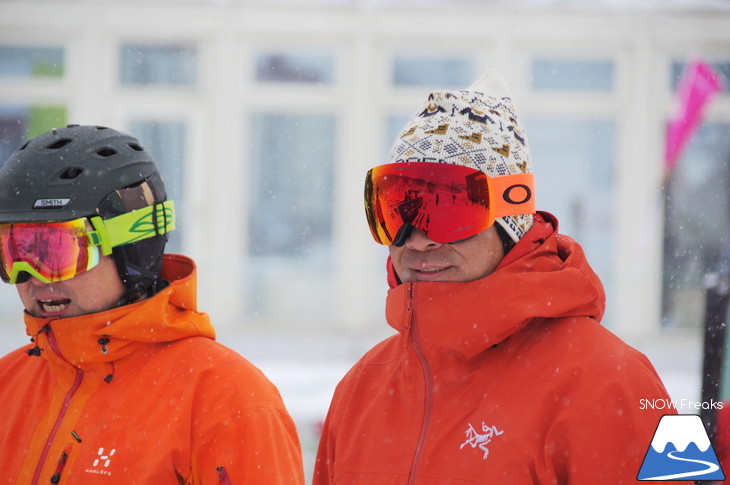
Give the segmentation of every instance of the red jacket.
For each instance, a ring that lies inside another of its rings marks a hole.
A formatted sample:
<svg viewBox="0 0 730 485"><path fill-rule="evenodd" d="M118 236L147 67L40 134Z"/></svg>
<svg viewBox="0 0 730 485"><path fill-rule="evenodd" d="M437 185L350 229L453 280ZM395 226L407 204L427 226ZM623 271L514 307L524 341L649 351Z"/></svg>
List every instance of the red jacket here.
<svg viewBox="0 0 730 485"><path fill-rule="evenodd" d="M545 222L538 216L533 228L506 257L494 273L475 282L417 282L395 285L387 295L386 318L398 333L370 350L338 384L323 430L315 467L314 484L534 484L613 485L637 483L635 479L662 412L641 409L640 398L664 398L668 396L650 361L598 324L605 308L601 282L587 264L582 250L572 239L557 234L557 221Z"/></svg>
<svg viewBox="0 0 730 485"><path fill-rule="evenodd" d="M722 402L722 407L716 412L715 435L715 449L717 457L721 466L726 473L730 471L730 400L726 400Z"/></svg>
<svg viewBox="0 0 730 485"><path fill-rule="evenodd" d="M194 263L183 256L166 255L162 275L172 283L151 299L99 313L63 319L40 319L25 315L28 335L35 335L36 344L18 350L0 359L0 483L29 485L37 483L86 484L304 484L300 450L296 430L275 387L254 366L233 351L214 341L214 332L207 315L196 310Z"/></svg>

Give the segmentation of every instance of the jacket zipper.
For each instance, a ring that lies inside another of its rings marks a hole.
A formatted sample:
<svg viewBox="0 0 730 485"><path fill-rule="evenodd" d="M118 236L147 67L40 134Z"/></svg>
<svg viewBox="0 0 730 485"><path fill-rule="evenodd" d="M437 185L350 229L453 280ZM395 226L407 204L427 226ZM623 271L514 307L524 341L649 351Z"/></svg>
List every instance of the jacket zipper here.
<svg viewBox="0 0 730 485"><path fill-rule="evenodd" d="M428 433L433 404L433 382L429 365L422 348L417 332L414 307L415 304L413 284L409 284L407 308L411 329L410 335L413 343L415 352L422 366L424 374L425 389L424 404L424 414L421 432L417 445L411 469L408 485L413 485L416 479L416 475L425 443L426 438Z"/></svg>
<svg viewBox="0 0 730 485"><path fill-rule="evenodd" d="M217 476L219 481L221 485L232 485L232 482L228 474L226 469L223 467L218 467L217 470Z"/></svg>
<svg viewBox="0 0 730 485"><path fill-rule="evenodd" d="M64 418L70 404L72 398L80 386L83 379L83 371L76 366L76 374L71 387L65 397L55 423L47 439L33 477L32 485L37 485L40 477L43 466L47 458L54 438ZM54 337L52 331L48 330L47 337L50 345L55 354L71 365L61 354Z"/></svg>
<svg viewBox="0 0 730 485"><path fill-rule="evenodd" d="M58 462L58 465L54 474L51 478L50 482L55 484L60 482L61 474L66 463L68 458L68 452L66 449L62 454Z"/></svg>

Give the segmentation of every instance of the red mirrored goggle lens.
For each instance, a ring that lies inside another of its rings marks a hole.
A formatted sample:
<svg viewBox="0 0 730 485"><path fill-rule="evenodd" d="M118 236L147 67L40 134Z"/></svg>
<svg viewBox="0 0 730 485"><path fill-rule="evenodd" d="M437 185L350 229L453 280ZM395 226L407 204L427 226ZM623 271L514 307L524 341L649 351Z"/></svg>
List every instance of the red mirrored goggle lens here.
<svg viewBox="0 0 730 485"><path fill-rule="evenodd" d="M366 213L371 232L376 242L386 245L402 245L410 233L408 228L414 227L422 231L432 240L439 243L448 243L467 239L490 227L498 217L535 212L534 191L534 177L531 173L491 177L480 171L466 167L448 164L424 162L409 162L377 166L368 172L365 185L365 203Z"/></svg>
<svg viewBox="0 0 730 485"><path fill-rule="evenodd" d="M95 266L99 261L99 251L98 246L90 244L86 226L86 219L81 218L74 221L47 223L0 224L0 278L7 283L26 282L29 274L46 283L69 279Z"/></svg>

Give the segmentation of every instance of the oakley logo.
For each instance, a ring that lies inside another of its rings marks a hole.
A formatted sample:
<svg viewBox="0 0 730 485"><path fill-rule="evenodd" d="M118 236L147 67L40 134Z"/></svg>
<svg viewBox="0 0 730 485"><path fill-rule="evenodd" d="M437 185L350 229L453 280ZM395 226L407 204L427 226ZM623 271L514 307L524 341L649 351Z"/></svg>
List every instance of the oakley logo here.
<svg viewBox="0 0 730 485"><path fill-rule="evenodd" d="M527 202L531 199L532 195L531 190L527 185L523 184L515 184L505 189L502 195L503 199L507 202L514 205L518 205L523 204ZM518 190L514 192L516 188Z"/></svg>
<svg viewBox="0 0 730 485"><path fill-rule="evenodd" d="M49 209L62 208L70 202L70 198L59 198L55 199L37 199L32 207L35 209Z"/></svg>
<svg viewBox="0 0 730 485"><path fill-rule="evenodd" d="M111 457L115 454L116 450L117 449L113 449L106 455L103 448L99 448L98 453L99 457L94 461L92 466L95 467L99 466L102 462L104 467L109 467L111 461Z"/></svg>

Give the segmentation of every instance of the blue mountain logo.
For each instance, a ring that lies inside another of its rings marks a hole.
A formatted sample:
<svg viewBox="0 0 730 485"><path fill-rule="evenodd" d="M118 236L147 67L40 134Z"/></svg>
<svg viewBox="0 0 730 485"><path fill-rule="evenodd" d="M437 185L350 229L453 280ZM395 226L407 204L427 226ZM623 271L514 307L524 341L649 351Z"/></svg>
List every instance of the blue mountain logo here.
<svg viewBox="0 0 730 485"><path fill-rule="evenodd" d="M720 466L716 455L700 417L696 415L666 415L661 418L637 476L637 480L671 481L676 480L724 480L725 476Z"/></svg>

